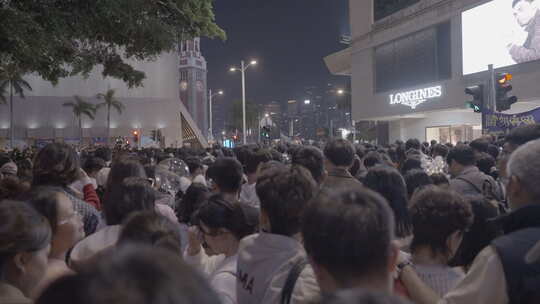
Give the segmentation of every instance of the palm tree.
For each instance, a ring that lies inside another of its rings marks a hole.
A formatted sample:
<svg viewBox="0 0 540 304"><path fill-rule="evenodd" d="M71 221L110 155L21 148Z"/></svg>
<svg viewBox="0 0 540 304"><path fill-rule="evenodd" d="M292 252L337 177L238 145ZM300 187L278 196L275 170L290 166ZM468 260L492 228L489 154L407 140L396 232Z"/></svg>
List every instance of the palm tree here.
<svg viewBox="0 0 540 304"><path fill-rule="evenodd" d="M95 119L96 107L79 96L74 95L75 102L66 102L62 105L65 107L71 107L74 115L78 120L80 134L79 135L81 145L83 138L82 119L83 115L84 115L93 120Z"/></svg>
<svg viewBox="0 0 540 304"><path fill-rule="evenodd" d="M122 114L122 112L125 107L120 101L115 98L114 93L115 95L115 90L113 89L108 89L105 93L101 93L97 94L97 98L99 99L103 99L105 101L97 105L97 109L98 109L105 106L107 109L107 145L109 145L110 141L110 117L111 107L115 109L116 110L118 114Z"/></svg>
<svg viewBox="0 0 540 304"><path fill-rule="evenodd" d="M28 82L23 79L22 76L24 73L17 65L13 63L9 63L0 67L0 99L4 104L6 101L4 94L9 87L10 118L10 147L13 148L14 146L14 131L13 98L14 94L18 95L22 98L25 98L24 93L24 89L31 91L32 89Z"/></svg>

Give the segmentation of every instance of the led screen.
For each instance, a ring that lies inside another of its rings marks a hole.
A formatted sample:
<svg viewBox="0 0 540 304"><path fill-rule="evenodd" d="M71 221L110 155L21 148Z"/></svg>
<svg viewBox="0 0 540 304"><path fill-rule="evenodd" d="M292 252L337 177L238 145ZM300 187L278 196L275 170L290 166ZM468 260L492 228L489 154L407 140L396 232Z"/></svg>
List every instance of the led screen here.
<svg viewBox="0 0 540 304"><path fill-rule="evenodd" d="M495 68L503 67L532 61L540 59L540 0L494 0L462 13L463 70L463 74L471 74L487 70L488 64L493 64Z"/></svg>

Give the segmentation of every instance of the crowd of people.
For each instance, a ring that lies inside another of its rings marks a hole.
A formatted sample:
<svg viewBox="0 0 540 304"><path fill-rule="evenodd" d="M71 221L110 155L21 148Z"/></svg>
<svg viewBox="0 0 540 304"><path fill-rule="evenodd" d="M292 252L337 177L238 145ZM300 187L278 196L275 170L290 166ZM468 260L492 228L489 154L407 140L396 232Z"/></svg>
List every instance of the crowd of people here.
<svg viewBox="0 0 540 304"><path fill-rule="evenodd" d="M540 303L540 188L536 184L540 179L540 124L517 127L503 138L488 136L457 144L423 143L415 139L383 146L364 143L355 145L344 139L331 139L323 146L282 144L274 146L248 145L230 149L215 147L207 149L111 149L104 147L79 151L64 143L52 143L42 148L0 153L0 304L36 303L41 304L75 303L92 304L116 303L155 304L189 303L262 304L286 303L327 304L368 303Z"/></svg>

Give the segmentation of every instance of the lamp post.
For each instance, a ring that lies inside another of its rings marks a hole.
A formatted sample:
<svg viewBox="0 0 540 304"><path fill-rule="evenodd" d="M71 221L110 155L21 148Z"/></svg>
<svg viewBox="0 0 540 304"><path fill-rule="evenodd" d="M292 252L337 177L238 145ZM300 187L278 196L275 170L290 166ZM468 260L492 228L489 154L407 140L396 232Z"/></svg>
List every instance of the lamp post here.
<svg viewBox="0 0 540 304"><path fill-rule="evenodd" d="M246 102L245 97L246 99L245 77L245 72L250 66L254 66L258 64L256 60L251 60L249 64L245 65L245 63L243 59L241 62L241 66L240 68L232 67L230 69L231 72L236 72L234 71L240 70L241 71L242 81L242 113L243 127L242 131L243 135L243 142L244 146L247 143L246 138Z"/></svg>
<svg viewBox="0 0 540 304"><path fill-rule="evenodd" d="M353 128L353 143L355 142L356 138L356 129L355 122L356 121L352 120L352 104L350 105L349 106L348 110L349 112L345 114L348 115L347 120L348 121L350 122ZM351 94L351 93L343 89L337 89L336 93L337 93L338 96L342 96L349 95L349 99Z"/></svg>
<svg viewBox="0 0 540 304"><path fill-rule="evenodd" d="M213 104L213 97L220 95L222 95L225 93L221 90L220 90L216 93L212 94L212 90L210 88L209 93L209 132L208 137L209 141L212 140L213 140L213 114L212 110Z"/></svg>

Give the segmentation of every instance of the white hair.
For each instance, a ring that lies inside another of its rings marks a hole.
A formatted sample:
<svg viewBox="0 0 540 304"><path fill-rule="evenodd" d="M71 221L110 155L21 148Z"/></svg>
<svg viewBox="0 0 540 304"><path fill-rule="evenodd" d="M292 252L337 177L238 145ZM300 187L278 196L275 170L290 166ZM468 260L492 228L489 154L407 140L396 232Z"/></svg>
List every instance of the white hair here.
<svg viewBox="0 0 540 304"><path fill-rule="evenodd" d="M520 183L533 199L540 201L540 188L538 184L540 180L540 139L538 140L531 141L521 146L515 151L511 155L507 165L507 175L510 179L514 175L519 179Z"/></svg>

